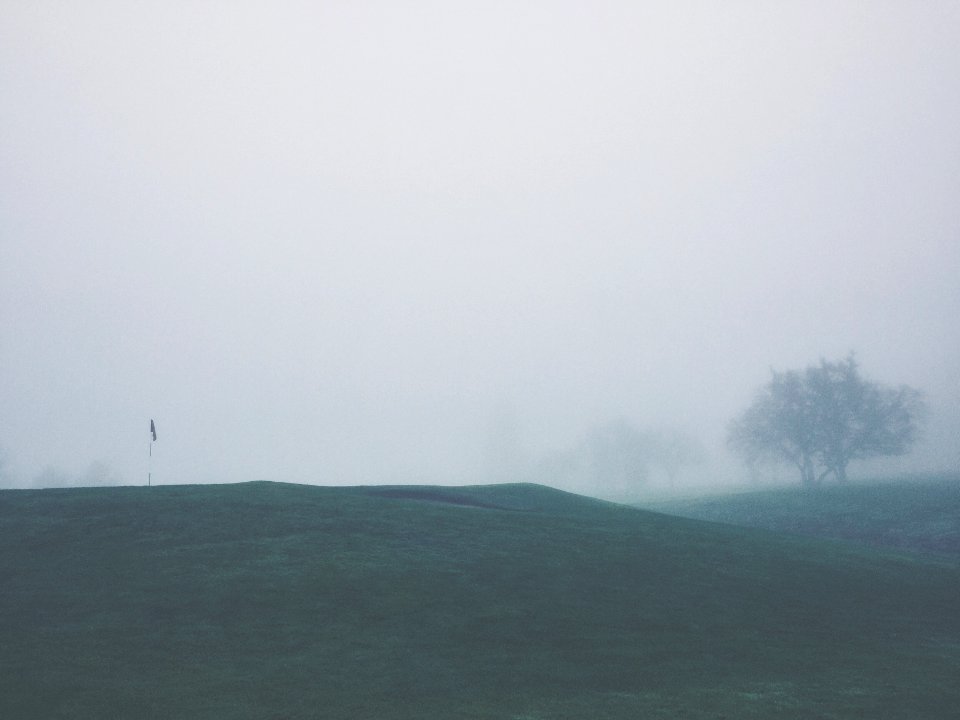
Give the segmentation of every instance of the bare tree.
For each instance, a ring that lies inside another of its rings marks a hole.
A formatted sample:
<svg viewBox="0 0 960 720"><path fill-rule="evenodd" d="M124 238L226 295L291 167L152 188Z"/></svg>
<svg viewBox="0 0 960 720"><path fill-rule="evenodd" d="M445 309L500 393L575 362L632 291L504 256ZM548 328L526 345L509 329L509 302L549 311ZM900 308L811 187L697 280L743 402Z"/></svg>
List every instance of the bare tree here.
<svg viewBox="0 0 960 720"><path fill-rule="evenodd" d="M595 482L599 485L605 485L623 494L629 494L645 483L648 477L648 456L645 438L634 426L625 419L619 419L593 427L587 436L586 447Z"/></svg>
<svg viewBox="0 0 960 720"><path fill-rule="evenodd" d="M671 486L675 486L683 468L702 463L706 458L706 452L700 440L696 437L678 428L666 427L647 431L644 435L647 454L652 463L663 469Z"/></svg>
<svg viewBox="0 0 960 720"><path fill-rule="evenodd" d="M754 401L728 428L728 445L750 465L766 458L790 463L798 467L804 486L816 486L832 473L839 482L846 481L848 464L854 460L873 457L901 455L908 451L917 438L920 423L925 414L925 407L920 392L907 386L892 388L865 380L860 374L858 365L852 355L841 361L831 363L825 360L802 371L773 372L771 380L758 394Z"/></svg>

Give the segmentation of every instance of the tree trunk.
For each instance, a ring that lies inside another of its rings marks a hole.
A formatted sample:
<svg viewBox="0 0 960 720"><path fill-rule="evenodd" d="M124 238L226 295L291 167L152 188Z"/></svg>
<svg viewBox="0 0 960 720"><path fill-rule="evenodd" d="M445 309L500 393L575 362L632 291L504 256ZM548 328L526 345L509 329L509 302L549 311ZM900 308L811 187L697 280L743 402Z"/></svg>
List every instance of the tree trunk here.
<svg viewBox="0 0 960 720"><path fill-rule="evenodd" d="M835 471L837 481L841 484L847 483L846 463L842 462L836 466Z"/></svg>
<svg viewBox="0 0 960 720"><path fill-rule="evenodd" d="M814 465L812 459L809 455L804 455L801 466L802 482L803 487L812 489L817 485Z"/></svg>

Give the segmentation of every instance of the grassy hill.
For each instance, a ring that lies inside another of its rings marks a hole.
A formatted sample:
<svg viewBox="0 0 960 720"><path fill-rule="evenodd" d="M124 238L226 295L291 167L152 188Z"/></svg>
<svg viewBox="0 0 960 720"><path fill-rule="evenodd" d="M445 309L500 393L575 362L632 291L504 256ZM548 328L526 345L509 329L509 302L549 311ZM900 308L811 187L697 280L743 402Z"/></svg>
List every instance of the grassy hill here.
<svg viewBox="0 0 960 720"><path fill-rule="evenodd" d="M960 563L960 476L929 476L884 482L827 485L812 493L797 487L780 488L651 503L648 508L680 516L766 529L806 536L839 539L894 551L909 551Z"/></svg>
<svg viewBox="0 0 960 720"><path fill-rule="evenodd" d="M528 484L466 488L336 488L255 483L239 485L0 492L0 718L202 718L290 720L312 718L560 718L953 718L960 703L960 569L917 559L883 557L871 550L667 516L595 501Z"/></svg>

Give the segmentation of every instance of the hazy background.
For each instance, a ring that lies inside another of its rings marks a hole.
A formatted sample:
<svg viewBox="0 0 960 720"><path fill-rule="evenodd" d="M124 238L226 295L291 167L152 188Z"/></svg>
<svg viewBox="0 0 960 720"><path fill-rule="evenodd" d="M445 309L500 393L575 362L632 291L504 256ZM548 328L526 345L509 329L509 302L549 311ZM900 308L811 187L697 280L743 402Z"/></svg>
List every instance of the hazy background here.
<svg viewBox="0 0 960 720"><path fill-rule="evenodd" d="M688 482L737 482L744 474L723 448L724 427L775 369L789 369L856 351L867 378L925 389L933 411L923 444L892 469L959 469L960 458L960 3L954 2L394 2L51 2L0 0L0 441L4 484L146 483L149 418L158 423L152 474L161 483L266 479L324 483L469 482L537 477L596 424L621 416L640 427L676 427L702 438L708 460L687 475Z"/></svg>

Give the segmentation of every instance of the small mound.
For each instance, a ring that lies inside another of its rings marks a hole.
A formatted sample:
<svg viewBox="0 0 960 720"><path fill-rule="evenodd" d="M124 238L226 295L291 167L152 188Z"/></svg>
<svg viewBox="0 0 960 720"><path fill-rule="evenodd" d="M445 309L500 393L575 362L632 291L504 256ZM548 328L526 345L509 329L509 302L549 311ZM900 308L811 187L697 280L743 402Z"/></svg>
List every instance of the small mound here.
<svg viewBox="0 0 960 720"><path fill-rule="evenodd" d="M443 492L440 488L432 487L430 488L393 488L372 490L368 493L374 496L392 499L414 500L486 509L505 510L515 510L515 509L482 501L462 495Z"/></svg>
<svg viewBox="0 0 960 720"><path fill-rule="evenodd" d="M607 512L616 507L625 509L614 504L532 483L506 483L501 484L450 487L444 486L382 486L366 488L366 494L373 496L394 499L410 500L505 511L582 515L596 511Z"/></svg>

